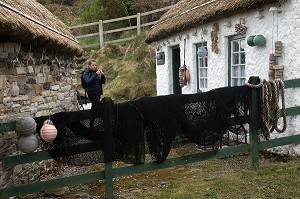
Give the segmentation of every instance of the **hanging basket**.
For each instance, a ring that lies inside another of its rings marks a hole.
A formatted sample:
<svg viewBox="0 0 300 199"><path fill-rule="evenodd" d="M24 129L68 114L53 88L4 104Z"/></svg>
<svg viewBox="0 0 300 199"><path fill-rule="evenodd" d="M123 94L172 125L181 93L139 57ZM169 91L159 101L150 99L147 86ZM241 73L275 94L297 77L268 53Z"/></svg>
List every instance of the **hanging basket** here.
<svg viewBox="0 0 300 199"><path fill-rule="evenodd" d="M51 120L45 120L43 125L40 131L40 135L43 140L47 142L51 142L56 138L57 134L57 130L55 126L53 124Z"/></svg>

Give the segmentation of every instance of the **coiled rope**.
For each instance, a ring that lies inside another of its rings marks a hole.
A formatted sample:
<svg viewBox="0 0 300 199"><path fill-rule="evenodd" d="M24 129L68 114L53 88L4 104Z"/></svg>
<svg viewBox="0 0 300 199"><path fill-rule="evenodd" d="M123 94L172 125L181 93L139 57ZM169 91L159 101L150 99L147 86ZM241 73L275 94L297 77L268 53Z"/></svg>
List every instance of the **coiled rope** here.
<svg viewBox="0 0 300 199"><path fill-rule="evenodd" d="M284 132L286 129L286 116L285 105L284 88L284 84L282 80L280 79L277 79L268 81L262 79L258 85L254 85L249 83L246 83L246 85L252 88L259 89L261 88L261 106L262 124L262 128L265 138L269 138L271 133L275 130L280 133ZM281 115L282 115L283 125L281 129L279 128L278 121ZM280 111L279 103L281 97L281 109ZM273 113L274 110L274 115Z"/></svg>

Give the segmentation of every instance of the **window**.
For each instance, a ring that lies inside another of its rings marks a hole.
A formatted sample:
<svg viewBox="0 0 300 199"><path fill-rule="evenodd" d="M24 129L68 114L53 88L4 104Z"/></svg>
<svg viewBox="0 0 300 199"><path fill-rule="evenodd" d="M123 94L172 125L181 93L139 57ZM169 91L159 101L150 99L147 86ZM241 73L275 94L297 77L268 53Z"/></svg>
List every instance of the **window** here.
<svg viewBox="0 0 300 199"><path fill-rule="evenodd" d="M245 38L232 37L230 38L229 39L229 71L229 79L228 77L229 86L237 86L244 85L246 80L245 69L246 60L245 59Z"/></svg>
<svg viewBox="0 0 300 199"><path fill-rule="evenodd" d="M197 66L197 89L206 88L208 88L208 68L207 59L207 55L202 57L203 56L199 57L197 53L199 48L203 46L206 50L207 52L207 42L202 42L204 43L197 44L196 47Z"/></svg>

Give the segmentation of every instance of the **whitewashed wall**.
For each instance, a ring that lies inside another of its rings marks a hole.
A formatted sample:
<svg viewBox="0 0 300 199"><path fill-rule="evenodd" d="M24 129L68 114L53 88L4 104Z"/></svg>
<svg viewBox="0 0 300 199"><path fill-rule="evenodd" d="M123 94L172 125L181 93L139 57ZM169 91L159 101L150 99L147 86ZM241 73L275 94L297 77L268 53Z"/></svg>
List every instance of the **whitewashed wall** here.
<svg viewBox="0 0 300 199"><path fill-rule="evenodd" d="M202 28L208 32L204 35L204 39L207 43L208 49L208 88L202 91L210 90L215 88L227 86L228 82L227 78L228 74L227 53L228 55L228 37L236 35L234 25L238 23L240 18L245 18L245 25L248 29L245 38L251 35L261 34L265 36L267 43L263 46L259 46L251 47L246 44L245 48L246 56L246 75L247 81L250 76L258 76L262 79L268 79L269 61L269 54L272 53L272 34L274 34L274 39L277 40L277 20L275 16L275 27L273 32L273 13L269 12L269 8L277 5L266 5L261 8L210 23L170 37L157 42L161 46L161 50L166 54L165 65L157 65L156 74L157 72L157 95L165 95L173 93L172 75L172 46L180 45L180 51L181 65L183 65L184 59L184 36L186 39L186 63L191 75L191 79L187 86L182 88L182 94L189 94L197 92L196 61L196 44L202 42L200 34ZM284 80L300 78L300 11L300 1L296 0L292 0L280 6L282 11L278 16L278 40L283 41L283 56L279 58L279 63L284 65ZM288 129L282 134L273 133L271 137L280 137L299 133L300 127L300 116L288 117ZM294 89L286 89L286 107L300 106L300 88ZM212 52L211 45L211 37L212 25L216 22L219 24L218 42L219 54ZM293 147L289 145L276 149L277 152L287 154L300 155L300 146L298 145ZM263 10L262 13L264 17L260 19L255 16L259 10ZM224 26L228 20L232 23L231 27Z"/></svg>

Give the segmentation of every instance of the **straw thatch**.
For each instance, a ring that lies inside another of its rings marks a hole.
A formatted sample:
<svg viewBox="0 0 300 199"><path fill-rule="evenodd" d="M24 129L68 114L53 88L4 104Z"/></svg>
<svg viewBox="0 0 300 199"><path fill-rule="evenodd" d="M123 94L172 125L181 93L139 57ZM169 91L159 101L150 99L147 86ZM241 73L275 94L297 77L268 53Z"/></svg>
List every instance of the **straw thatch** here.
<svg viewBox="0 0 300 199"><path fill-rule="evenodd" d="M15 42L31 46L32 47L37 47L54 52L59 53L76 56L80 56L83 51L74 37L69 30L67 26L43 6L35 0L0 0L0 41L9 42Z"/></svg>
<svg viewBox="0 0 300 199"><path fill-rule="evenodd" d="M232 16L237 14L243 12L253 9L258 8L264 5L274 3L282 3L288 0L181 0L160 18L158 22L153 26L151 31L147 35L146 39L146 43L150 44L151 43L165 38L180 32L196 27L200 25L226 17Z"/></svg>

